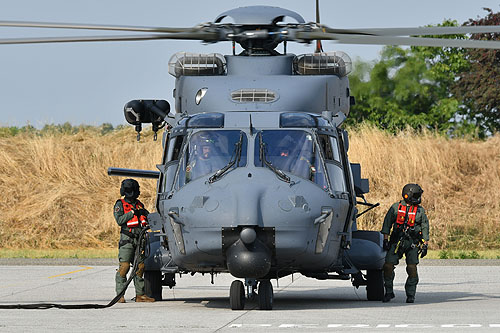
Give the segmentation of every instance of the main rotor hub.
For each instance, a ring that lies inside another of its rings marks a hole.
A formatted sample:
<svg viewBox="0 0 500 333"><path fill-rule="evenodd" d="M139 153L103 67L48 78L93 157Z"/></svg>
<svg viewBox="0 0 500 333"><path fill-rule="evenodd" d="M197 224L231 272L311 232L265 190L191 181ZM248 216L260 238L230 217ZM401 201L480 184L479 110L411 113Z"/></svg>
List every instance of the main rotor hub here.
<svg viewBox="0 0 500 333"><path fill-rule="evenodd" d="M300 24L306 23L301 15L295 12L283 8L270 6L248 6L234 9L225 12L217 16L214 23L220 23L224 18L228 17L233 20L232 24L243 26L276 26L276 24L283 21L286 16L295 19Z"/></svg>
<svg viewBox="0 0 500 333"><path fill-rule="evenodd" d="M230 18L233 22L226 22L233 32L228 37L232 40L240 44L242 48L246 50L249 55L254 54L258 54L273 53L273 51L283 40L282 36L284 31L290 24L285 24L279 25L279 23L284 21L286 17L291 18L297 22L293 25L306 24L302 16L295 12L278 7L266 6L248 6L229 10L219 15L214 22L215 24L224 25L222 21L226 18Z"/></svg>

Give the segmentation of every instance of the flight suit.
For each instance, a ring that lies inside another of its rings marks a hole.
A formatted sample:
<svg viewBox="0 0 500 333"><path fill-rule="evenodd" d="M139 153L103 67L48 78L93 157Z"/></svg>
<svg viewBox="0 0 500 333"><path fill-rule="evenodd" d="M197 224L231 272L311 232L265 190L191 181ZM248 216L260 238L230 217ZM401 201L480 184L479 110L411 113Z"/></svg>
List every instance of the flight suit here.
<svg viewBox="0 0 500 333"><path fill-rule="evenodd" d="M115 277L116 285L116 290L117 294L122 291L125 286L127 280L126 275L130 268L130 264L134 262L135 252L139 242L138 237L141 231L141 227L127 228L127 222L133 218L135 212L131 211L125 214L123 204L120 199L115 203L114 210L114 217L118 225L123 229L135 235L135 237L131 237L123 233L120 233L119 250L119 254L118 254L120 265ZM144 272L144 262L145 258L143 252L138 260L138 269L134 278L134 284L137 296L145 295L143 274ZM125 201L135 206L139 200L124 198Z"/></svg>
<svg viewBox="0 0 500 333"><path fill-rule="evenodd" d="M408 230L409 237L402 240L398 247L397 243L400 239L400 235L396 232L396 221L399 204L406 206L411 206L402 200L393 204L388 211L385 217L381 233L387 235L391 234L391 228L393 231L390 237L390 247L386 254L385 263L383 267L384 277L384 282L386 293L393 293L393 281L395 276L394 269L404 253L407 265L406 269L408 276L405 285L406 296L414 298L416 293L416 287L419 281L417 270L417 265L419 262L418 254L419 249L417 245L423 241L429 241L429 221L422 206L418 206L415 217L414 227Z"/></svg>
<svg viewBox="0 0 500 333"><path fill-rule="evenodd" d="M201 158L197 156L186 168L186 182L190 181L209 174L216 172L220 168L226 164L218 158L216 161L215 157Z"/></svg>

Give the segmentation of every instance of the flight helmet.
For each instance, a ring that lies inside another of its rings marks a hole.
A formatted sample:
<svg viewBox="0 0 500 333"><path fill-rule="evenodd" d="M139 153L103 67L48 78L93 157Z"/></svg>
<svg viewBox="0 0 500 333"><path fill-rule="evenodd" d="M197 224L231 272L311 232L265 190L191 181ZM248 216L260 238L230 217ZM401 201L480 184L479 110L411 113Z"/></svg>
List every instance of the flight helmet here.
<svg viewBox="0 0 500 333"><path fill-rule="evenodd" d="M214 138L208 133L204 132L200 132L196 139L196 148L198 156L205 159L210 157L214 154L215 146L214 144L215 142Z"/></svg>
<svg viewBox="0 0 500 333"><path fill-rule="evenodd" d="M406 184L403 188L402 192L402 196L404 200L408 203L412 205L417 205L421 203L421 196L423 192L423 189L417 184Z"/></svg>
<svg viewBox="0 0 500 333"><path fill-rule="evenodd" d="M139 184L136 180L132 179L126 179L122 181L120 191L120 195L132 199L137 199L140 194L140 188Z"/></svg>

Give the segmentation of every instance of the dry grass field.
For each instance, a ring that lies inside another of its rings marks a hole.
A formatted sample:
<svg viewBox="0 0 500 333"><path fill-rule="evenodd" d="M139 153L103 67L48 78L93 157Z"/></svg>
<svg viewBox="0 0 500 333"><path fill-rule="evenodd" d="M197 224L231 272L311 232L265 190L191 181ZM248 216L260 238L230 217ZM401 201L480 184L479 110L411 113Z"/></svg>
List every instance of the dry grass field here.
<svg viewBox="0 0 500 333"><path fill-rule="evenodd" d="M0 248L8 249L21 248L69 249L86 248L108 248L116 246L119 231L112 215L112 208L119 195L120 177L108 177L106 171L108 166L148 169L154 170L161 157L161 141L154 142L147 133L140 142L136 142L133 130L129 128L104 135L91 131L85 131L72 135L57 134L40 136L22 134L0 138L0 189L2 196L0 203ZM350 129L350 160L362 164L362 176L370 179L371 191L366 197L369 202L380 202L381 206L364 215L358 222L361 228L379 230L388 206L399 199L402 186L409 182L417 182L424 188L423 203L431 222L431 248L473 250L500 249L500 135L484 141L468 141L464 139L448 139L429 133L402 132L395 136L370 127ZM153 211L156 181L141 179L141 200Z"/></svg>
<svg viewBox="0 0 500 333"><path fill-rule="evenodd" d="M401 198L401 189L406 183L415 182L421 185L424 190L422 205L425 208L431 224L431 249L500 249L500 161L500 134L485 141L470 141L463 139L448 139L428 132L418 133L411 131L402 132L395 136L373 128L364 127L350 131L351 142L350 155L351 162L362 163L362 176L370 179L370 192L366 197L369 202L380 202L382 208L376 208L359 219L359 227L369 229L379 229L385 214L390 205Z"/></svg>

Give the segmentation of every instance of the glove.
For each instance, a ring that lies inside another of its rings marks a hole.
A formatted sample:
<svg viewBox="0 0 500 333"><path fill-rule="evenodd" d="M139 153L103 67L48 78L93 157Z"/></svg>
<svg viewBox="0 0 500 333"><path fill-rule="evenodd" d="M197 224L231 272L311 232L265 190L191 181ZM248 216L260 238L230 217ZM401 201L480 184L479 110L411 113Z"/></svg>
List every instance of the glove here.
<svg viewBox="0 0 500 333"><path fill-rule="evenodd" d="M390 248L389 240L388 239L384 239L383 242L383 250L388 251Z"/></svg>
<svg viewBox="0 0 500 333"><path fill-rule="evenodd" d="M135 216L139 216L138 217L142 215L145 216L147 216L147 211L144 209L138 209L132 208L133 211Z"/></svg>
<svg viewBox="0 0 500 333"><path fill-rule="evenodd" d="M428 246L427 244L423 244L421 248L420 255L421 258L425 257L427 254Z"/></svg>

